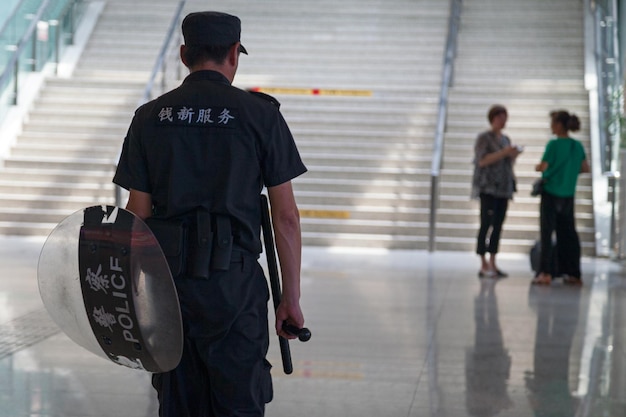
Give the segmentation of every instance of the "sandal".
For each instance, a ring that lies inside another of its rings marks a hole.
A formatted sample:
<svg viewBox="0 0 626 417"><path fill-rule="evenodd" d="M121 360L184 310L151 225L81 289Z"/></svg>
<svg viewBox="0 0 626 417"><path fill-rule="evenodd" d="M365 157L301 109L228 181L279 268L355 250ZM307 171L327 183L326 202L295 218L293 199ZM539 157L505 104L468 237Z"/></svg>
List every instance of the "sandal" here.
<svg viewBox="0 0 626 417"><path fill-rule="evenodd" d="M540 274L534 278L531 282L531 284L536 285L550 285L552 280L550 276L545 274Z"/></svg>
<svg viewBox="0 0 626 417"><path fill-rule="evenodd" d="M582 286L582 282L581 278L568 276L567 277L563 279L563 283L567 285L576 286Z"/></svg>
<svg viewBox="0 0 626 417"><path fill-rule="evenodd" d="M478 277L481 278L492 278L496 275L495 274L493 271L489 270L485 271L481 270L478 273Z"/></svg>

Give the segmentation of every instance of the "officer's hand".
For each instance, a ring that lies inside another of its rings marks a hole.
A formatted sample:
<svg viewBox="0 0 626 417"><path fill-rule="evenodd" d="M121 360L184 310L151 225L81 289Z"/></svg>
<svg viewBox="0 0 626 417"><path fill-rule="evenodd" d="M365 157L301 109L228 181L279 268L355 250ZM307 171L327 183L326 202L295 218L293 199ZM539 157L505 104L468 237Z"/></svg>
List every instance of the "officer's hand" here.
<svg viewBox="0 0 626 417"><path fill-rule="evenodd" d="M283 299L276 310L276 331L278 335L288 339L294 339L298 336L287 332L283 328L283 323L287 323L298 328L302 328L304 325L304 318L299 303L291 303Z"/></svg>

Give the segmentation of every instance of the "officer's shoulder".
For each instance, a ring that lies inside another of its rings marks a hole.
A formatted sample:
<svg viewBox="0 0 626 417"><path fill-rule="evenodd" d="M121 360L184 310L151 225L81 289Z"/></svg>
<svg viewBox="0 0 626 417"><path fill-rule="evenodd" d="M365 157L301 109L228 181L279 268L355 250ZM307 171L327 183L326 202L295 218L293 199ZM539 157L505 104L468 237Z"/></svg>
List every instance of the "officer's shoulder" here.
<svg viewBox="0 0 626 417"><path fill-rule="evenodd" d="M280 102L274 97L270 95L263 92L251 90L246 91L255 97L256 97L272 104L278 109L280 108Z"/></svg>

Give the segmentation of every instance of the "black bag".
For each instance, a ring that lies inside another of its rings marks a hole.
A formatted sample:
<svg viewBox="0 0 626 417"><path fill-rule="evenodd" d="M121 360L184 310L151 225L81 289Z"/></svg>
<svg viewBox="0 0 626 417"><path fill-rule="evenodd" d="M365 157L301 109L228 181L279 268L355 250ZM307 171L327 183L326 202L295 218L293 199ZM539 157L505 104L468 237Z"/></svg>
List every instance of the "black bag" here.
<svg viewBox="0 0 626 417"><path fill-rule="evenodd" d="M537 276L539 273L541 257L541 243L538 239L531 248L529 254L531 269ZM557 254L556 241L552 240L552 256L550 260L550 271L544 271L550 273L554 277L560 276L561 273Z"/></svg>
<svg viewBox="0 0 626 417"><path fill-rule="evenodd" d="M548 179L542 177L538 179L533 183L531 192L531 196L538 196L544 193L544 185ZM573 152L576 141L572 141L570 148L570 156L572 152ZM566 164L567 160L568 159L564 159L562 165ZM553 168L552 171L556 171L556 168Z"/></svg>
<svg viewBox="0 0 626 417"><path fill-rule="evenodd" d="M539 178L533 183L531 192L531 196L538 196L542 194L544 190L543 189L544 183L545 185L545 181L543 178Z"/></svg>

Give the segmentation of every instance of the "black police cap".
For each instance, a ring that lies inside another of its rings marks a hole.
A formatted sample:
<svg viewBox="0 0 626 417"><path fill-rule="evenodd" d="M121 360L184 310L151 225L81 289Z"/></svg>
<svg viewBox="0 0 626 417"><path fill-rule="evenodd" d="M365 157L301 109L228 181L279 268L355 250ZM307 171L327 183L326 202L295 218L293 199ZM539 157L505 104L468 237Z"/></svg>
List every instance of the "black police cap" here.
<svg viewBox="0 0 626 417"><path fill-rule="evenodd" d="M241 22L239 18L235 16L220 12L209 11L197 12L188 14L184 19L182 23L182 29L185 45L190 46L230 46L240 41L241 26ZM247 55L247 50L240 44L239 51Z"/></svg>

